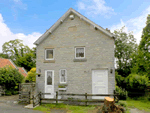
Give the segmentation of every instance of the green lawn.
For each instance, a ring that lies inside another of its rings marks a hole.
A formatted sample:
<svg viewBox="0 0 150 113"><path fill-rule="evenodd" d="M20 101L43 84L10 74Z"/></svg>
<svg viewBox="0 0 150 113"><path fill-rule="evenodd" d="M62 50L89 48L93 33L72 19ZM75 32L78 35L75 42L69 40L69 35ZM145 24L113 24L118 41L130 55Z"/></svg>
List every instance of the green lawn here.
<svg viewBox="0 0 150 113"><path fill-rule="evenodd" d="M42 104L42 105L35 108L33 109L36 110L42 111L46 113L50 113L50 109L62 109L67 111L67 113L92 113L95 108L95 106L75 106L71 105L57 104L59 105L53 104ZM123 105L124 105L124 107L128 110L125 112L129 113L130 108L136 108L140 110L144 110L150 112L150 101L144 100L139 100L127 99L129 100L124 101L126 100L120 100L118 104Z"/></svg>
<svg viewBox="0 0 150 113"><path fill-rule="evenodd" d="M135 100L129 99L125 101L121 100L119 101L127 104L127 108L131 107L132 108L138 108L140 110L144 110L150 112L150 101L142 100Z"/></svg>
<svg viewBox="0 0 150 113"><path fill-rule="evenodd" d="M46 113L50 113L50 109L60 109L68 111L66 112L69 113L89 113L87 112L92 113L93 109L94 111L95 106L75 106L71 105L57 104L59 105L53 104L42 104L42 105L35 108L32 110L37 110L42 111Z"/></svg>

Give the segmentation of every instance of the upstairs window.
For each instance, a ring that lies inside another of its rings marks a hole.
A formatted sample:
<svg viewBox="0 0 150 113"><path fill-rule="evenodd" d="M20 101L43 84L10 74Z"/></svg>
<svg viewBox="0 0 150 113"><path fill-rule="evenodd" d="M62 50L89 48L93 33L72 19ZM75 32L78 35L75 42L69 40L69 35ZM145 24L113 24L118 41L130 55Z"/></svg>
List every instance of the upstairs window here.
<svg viewBox="0 0 150 113"><path fill-rule="evenodd" d="M85 58L85 47L76 47L75 50L75 57L76 59L80 59Z"/></svg>
<svg viewBox="0 0 150 113"><path fill-rule="evenodd" d="M45 60L54 60L54 49L45 49Z"/></svg>

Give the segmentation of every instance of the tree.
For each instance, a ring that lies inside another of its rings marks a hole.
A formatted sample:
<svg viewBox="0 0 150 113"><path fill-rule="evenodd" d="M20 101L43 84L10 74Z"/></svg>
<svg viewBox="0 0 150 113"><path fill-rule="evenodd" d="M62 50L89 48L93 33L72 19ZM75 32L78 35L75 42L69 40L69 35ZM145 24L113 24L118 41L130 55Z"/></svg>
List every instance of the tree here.
<svg viewBox="0 0 150 113"><path fill-rule="evenodd" d="M33 67L35 67L36 63L35 65L36 61L35 62L36 57L36 48L34 48L30 49L28 46L24 45L22 40L16 39L14 40L10 40L9 42L5 42L3 45L3 54L7 54L9 59L13 60L13 61L17 66L22 67L23 67L28 71ZM5 56L3 55L3 57L7 57Z"/></svg>
<svg viewBox="0 0 150 113"><path fill-rule="evenodd" d="M36 68L32 68L28 73L27 78L26 76L26 80L28 80L30 82L35 82L36 81L36 77L37 73L36 72Z"/></svg>
<svg viewBox="0 0 150 113"><path fill-rule="evenodd" d="M131 57L133 53L137 51L137 46L136 41L134 37L132 32L126 33L127 32L123 32L125 27L123 27L119 30L115 30L114 33L116 35L115 44L115 57L117 61L116 64L117 62L117 69L116 69L119 75L122 75L124 77L128 76L131 72L130 68L134 65L132 64L131 60L132 62L132 57Z"/></svg>
<svg viewBox="0 0 150 113"><path fill-rule="evenodd" d="M6 54L0 53L0 58L4 58L8 59L9 58L8 54Z"/></svg>
<svg viewBox="0 0 150 113"><path fill-rule="evenodd" d="M2 50L4 54L8 54L10 58L14 61L16 60L16 58L20 57L18 56L23 56L23 53L27 53L31 51L29 47L23 44L23 41L19 39L14 39L16 40L10 40L9 42L5 42L2 47Z"/></svg>
<svg viewBox="0 0 150 113"><path fill-rule="evenodd" d="M24 67L28 72L31 68L36 67L36 63L35 56L34 54L30 52L31 53L28 53L24 54L24 56L17 58L15 62L18 66L23 67Z"/></svg>
<svg viewBox="0 0 150 113"><path fill-rule="evenodd" d="M149 76L149 80L150 78L150 13L147 17L146 25L143 29L142 35L141 38L142 38L138 47L138 51L136 55L135 56L136 60L137 59L135 63L135 65L132 69L133 72L135 73L142 74L140 75L145 74Z"/></svg>

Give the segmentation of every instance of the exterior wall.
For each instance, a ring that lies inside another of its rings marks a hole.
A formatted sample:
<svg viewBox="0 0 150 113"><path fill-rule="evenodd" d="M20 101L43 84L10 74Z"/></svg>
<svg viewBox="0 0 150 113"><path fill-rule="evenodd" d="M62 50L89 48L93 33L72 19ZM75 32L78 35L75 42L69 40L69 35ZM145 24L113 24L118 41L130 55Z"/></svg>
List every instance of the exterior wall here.
<svg viewBox="0 0 150 113"><path fill-rule="evenodd" d="M58 91L59 77L59 70L62 69L66 69L67 71L67 84L68 84L66 93L75 93L79 94L86 93L92 93L92 70L95 69L107 68L108 72L108 93L112 93L115 88L115 81L114 60L114 39L110 37L107 36L100 31L99 30L95 30L93 26L80 19L79 17L75 16L74 20L70 20L69 18L66 18L62 24L50 35L42 42L38 45L36 51L37 55L36 64L37 72L39 68L40 70L41 68L41 77L36 77L36 82L38 83L39 89L40 91L45 92L45 70L54 70L54 92ZM85 46L85 58L88 60L85 62L74 62L75 54L75 46ZM44 54L45 50L46 47L50 47L54 48L54 59L55 59L54 63L44 63L45 53ZM113 69L113 73L111 75L110 73L110 69Z"/></svg>

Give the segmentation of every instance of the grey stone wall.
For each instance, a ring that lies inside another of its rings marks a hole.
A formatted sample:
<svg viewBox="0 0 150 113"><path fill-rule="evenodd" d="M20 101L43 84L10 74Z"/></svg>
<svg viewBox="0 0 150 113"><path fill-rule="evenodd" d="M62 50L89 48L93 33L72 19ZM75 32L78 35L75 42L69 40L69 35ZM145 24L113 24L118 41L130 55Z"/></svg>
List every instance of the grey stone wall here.
<svg viewBox="0 0 150 113"><path fill-rule="evenodd" d="M95 30L93 26L80 19L79 17L75 16L75 20L71 20L67 17L62 24L50 35L41 43L37 46L37 52L36 50L37 55L36 64L37 72L39 68L40 70L41 68L41 77L36 77L36 82L38 83L39 89L40 91L44 92L45 84L45 70L54 70L54 92L58 91L59 77L59 70L62 69L66 69L67 71L67 83L68 85L66 93L75 93L79 94L86 93L92 93L92 70L95 69L107 68L108 72L108 93L112 93L115 88L115 82L114 61L114 39L105 35L105 34L98 30ZM75 57L75 47L78 46L85 46L85 57L87 61L82 62L78 62L74 61ZM46 63L44 59L45 57L45 47L54 48L54 61ZM110 72L111 67L113 69L113 73L111 75Z"/></svg>

